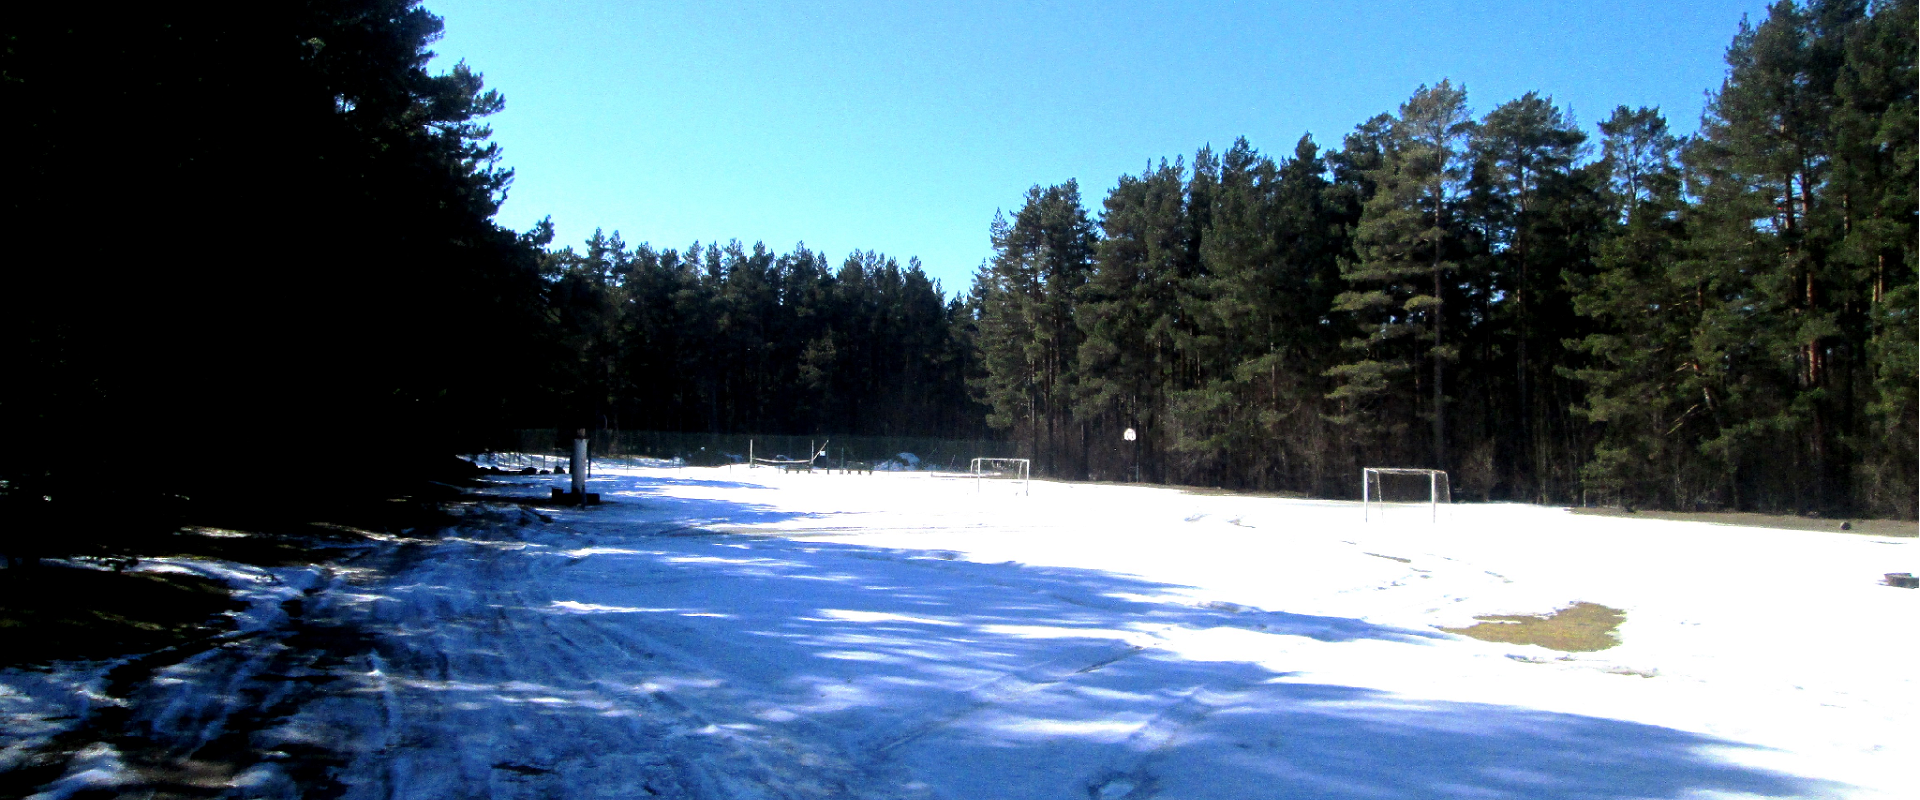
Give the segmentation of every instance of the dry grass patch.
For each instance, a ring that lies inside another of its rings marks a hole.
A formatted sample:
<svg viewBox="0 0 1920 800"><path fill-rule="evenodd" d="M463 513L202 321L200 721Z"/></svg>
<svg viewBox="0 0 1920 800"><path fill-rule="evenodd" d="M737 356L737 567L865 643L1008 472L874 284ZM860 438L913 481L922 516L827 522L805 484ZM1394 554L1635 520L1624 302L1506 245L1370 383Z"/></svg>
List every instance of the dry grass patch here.
<svg viewBox="0 0 1920 800"><path fill-rule="evenodd" d="M1130 483L1116 482L1101 482L1108 485L1165 488L1174 489L1184 494L1200 496L1223 496L1298 499L1310 499L1311 495L1305 492L1276 490L1229 489L1216 486L1193 486L1173 484Z"/></svg>
<svg viewBox="0 0 1920 800"><path fill-rule="evenodd" d="M1777 515L1743 512L1685 512L1641 509L1631 512L1615 507L1570 508L1574 514L1611 517L1652 519L1793 530L1818 531L1863 535L1913 538L1920 535L1920 523L1910 520L1842 518ZM1848 526L1844 531L1840 526L1844 523Z"/></svg>
<svg viewBox="0 0 1920 800"><path fill-rule="evenodd" d="M364 535L336 534L324 539L314 535L279 535L203 527L189 527L165 537L158 537L142 543L145 556L164 556L208 558L265 567L279 567L311 564L322 560L328 555L316 546L332 542L348 542L365 539Z"/></svg>
<svg viewBox="0 0 1920 800"><path fill-rule="evenodd" d="M1504 643L1536 645L1563 652L1592 652L1606 649L1619 644L1617 629L1624 620L1624 611L1593 603L1579 602L1567 608L1544 615L1489 615L1476 617L1480 624L1464 628L1441 628L1446 632L1462 634L1479 640Z"/></svg>
<svg viewBox="0 0 1920 800"><path fill-rule="evenodd" d="M0 570L0 666L15 666L67 659L102 659L130 653L151 651L212 633L231 624L221 613L246 607L231 597L227 585L196 575L172 573L118 572L49 564L37 568Z"/></svg>

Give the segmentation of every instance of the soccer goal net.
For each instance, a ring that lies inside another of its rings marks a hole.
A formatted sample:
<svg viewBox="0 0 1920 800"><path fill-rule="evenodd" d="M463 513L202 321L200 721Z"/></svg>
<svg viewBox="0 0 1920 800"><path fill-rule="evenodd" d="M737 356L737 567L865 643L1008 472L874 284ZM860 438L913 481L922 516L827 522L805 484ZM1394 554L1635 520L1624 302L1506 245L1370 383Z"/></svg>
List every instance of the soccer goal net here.
<svg viewBox="0 0 1920 800"><path fill-rule="evenodd" d="M997 458L981 457L972 459L969 472L976 480L976 492L981 491L982 481L995 479L1017 481L1022 494L1030 494L1030 460L1022 458Z"/></svg>
<svg viewBox="0 0 1920 800"><path fill-rule="evenodd" d="M818 460L826 458L828 452L826 441L816 446L810 445L807 459L798 459L781 456L770 458L760 456L755 452L753 443L750 439L748 462L750 467L771 467L788 470L802 470L811 471Z"/></svg>
<svg viewBox="0 0 1920 800"><path fill-rule="evenodd" d="M1430 520L1437 522L1441 506L1452 502L1447 472L1441 470L1408 468L1363 468L1363 519L1369 521L1376 516L1383 516L1389 507L1420 508L1427 510Z"/></svg>

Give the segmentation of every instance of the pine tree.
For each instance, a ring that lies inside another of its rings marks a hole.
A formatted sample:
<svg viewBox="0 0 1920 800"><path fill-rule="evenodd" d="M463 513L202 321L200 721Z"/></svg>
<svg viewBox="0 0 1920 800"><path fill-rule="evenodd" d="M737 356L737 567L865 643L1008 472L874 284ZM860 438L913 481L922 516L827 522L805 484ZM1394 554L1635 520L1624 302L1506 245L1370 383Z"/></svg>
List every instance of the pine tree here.
<svg viewBox="0 0 1920 800"><path fill-rule="evenodd" d="M1472 170L1462 216L1474 235L1475 268L1467 271L1464 300L1474 308L1472 329L1459 334L1480 351L1463 373L1477 389L1472 400L1485 431L1466 438L1499 445L1479 448L1468 465L1469 483L1482 481L1489 462L1498 461L1506 474L1494 480L1512 485L1511 495L1534 501L1565 494L1576 478L1578 451L1567 410L1577 392L1555 371L1567 361L1561 340L1576 336L1565 279L1591 270L1592 249L1606 225L1596 172L1574 168L1587 138L1568 115L1539 94L1531 92L1490 111L1473 130L1469 147Z"/></svg>
<svg viewBox="0 0 1920 800"><path fill-rule="evenodd" d="M1054 473L1063 468L1063 453L1071 420L1071 398L1079 373L1074 359L1082 337L1075 316L1075 300L1091 266L1097 234L1080 200L1076 181L1046 188L1032 187L1011 221L996 213L992 233L995 254L976 275L972 294L978 309L978 334L984 375L977 384L981 399L990 409L987 422L995 428L1012 430L1040 471Z"/></svg>
<svg viewBox="0 0 1920 800"><path fill-rule="evenodd" d="M1445 364L1458 357L1458 348L1447 340L1444 322L1451 272L1457 267L1451 248L1458 236L1450 231L1453 208L1465 174L1463 148L1471 127L1465 91L1444 80L1434 87L1422 86L1400 109L1384 142L1380 166L1368 174L1376 187L1354 236L1355 259L1342 263L1342 278L1351 287L1336 298L1335 309L1353 315L1360 329L1346 344L1350 358L1329 372L1339 384L1328 396L1341 406L1334 419L1361 432L1396 440L1416 413L1428 417L1432 442L1420 459L1442 469L1447 464ZM1421 358L1431 364L1425 388L1431 399L1422 411L1411 389ZM1394 452L1413 455L1403 445Z"/></svg>
<svg viewBox="0 0 1920 800"><path fill-rule="evenodd" d="M1096 264L1084 290L1078 297L1085 340L1078 350L1081 378L1076 404L1077 415L1093 424L1101 442L1120 442L1119 430L1135 429L1139 439L1105 466L1107 470L1129 472L1138 465L1144 478L1165 480L1162 458L1170 443L1168 409L1172 393L1178 390L1185 329L1182 300L1192 290L1186 285L1198 271L1183 161L1162 162L1139 176L1123 176L1105 199Z"/></svg>
<svg viewBox="0 0 1920 800"><path fill-rule="evenodd" d="M1916 392L1920 384L1920 324L1920 302L1916 302L1916 241L1920 241L1920 223L1916 219L1920 131L1916 131L1916 29L1920 27L1914 0L1875 3L1870 19L1849 31L1844 43L1846 60L1835 84L1838 106L1834 119L1832 185L1828 194L1838 196L1840 237L1831 256L1855 291L1848 308L1848 345L1862 355L1853 385L1862 399L1863 418L1851 450L1862 455L1855 486L1855 502L1872 512L1914 518L1920 487Z"/></svg>
<svg viewBox="0 0 1920 800"><path fill-rule="evenodd" d="M1766 510L1835 512L1858 507L1912 514L1912 435L1873 435L1913 431L1913 38L1913 2L1841 2L1775 3L1759 26L1744 23L1727 54L1729 76L1711 100L1699 137L1682 151L1689 204L1679 201L1672 172L1661 163L1671 140L1649 112L1617 112L1604 128L1625 228L1602 260L1606 267L1580 295L1580 308L1607 328L1584 341L1596 364L1581 373L1591 387L1586 410L1607 427L1588 472L1596 487L1653 502Z"/></svg>
<svg viewBox="0 0 1920 800"><path fill-rule="evenodd" d="M1338 259L1346 247L1341 221L1328 197L1327 165L1310 136L1301 137L1291 157L1277 165L1240 139L1222 156L1219 185L1201 250L1207 286L1201 320L1219 344L1220 360L1209 365L1205 385L1186 394L1181 428L1205 434L1188 441L1211 449L1220 466L1217 474L1192 476L1210 482L1265 488L1320 488L1329 470L1326 458L1330 443L1320 412L1328 354L1335 344L1327 317L1339 284Z"/></svg>
<svg viewBox="0 0 1920 800"><path fill-rule="evenodd" d="M1703 120L1700 145L1690 151L1701 220L1695 238L1713 245L1701 250L1701 269L1715 284L1706 324L1696 343L1723 365L1727 424L1704 446L1723 468L1722 502L1738 507L1836 511L1849 503L1862 390L1857 356L1865 342L1864 284L1835 252L1851 224L1852 193L1836 183L1836 119L1843 116L1838 81L1848 70L1846 40L1860 35L1867 20L1866 3L1838 0L1799 6L1787 1L1774 4L1760 26L1744 26L1728 52L1729 75Z"/></svg>
<svg viewBox="0 0 1920 800"><path fill-rule="evenodd" d="M548 303L549 322L559 353L549 363L552 370L549 380L558 407L552 424L558 429L597 428L608 426L615 412L615 397L620 388L617 373L619 339L618 329L623 280L632 271L632 256L616 231L611 237L598 228L586 242L584 255L567 248L547 254L545 269L549 276Z"/></svg>
<svg viewBox="0 0 1920 800"><path fill-rule="evenodd" d="M1574 309L1602 327L1573 343L1590 361L1572 374L1587 386L1578 414L1604 427L1581 474L1598 499L1672 508L1693 505L1694 443L1708 435L1714 415L1711 397L1698 381L1702 372L1692 354L1690 338L1699 323L1704 288L1685 282L1678 263L1687 247L1680 169L1675 156L1680 145L1657 109L1621 107L1600 125L1612 207L1619 231L1602 246L1596 274L1575 281Z"/></svg>

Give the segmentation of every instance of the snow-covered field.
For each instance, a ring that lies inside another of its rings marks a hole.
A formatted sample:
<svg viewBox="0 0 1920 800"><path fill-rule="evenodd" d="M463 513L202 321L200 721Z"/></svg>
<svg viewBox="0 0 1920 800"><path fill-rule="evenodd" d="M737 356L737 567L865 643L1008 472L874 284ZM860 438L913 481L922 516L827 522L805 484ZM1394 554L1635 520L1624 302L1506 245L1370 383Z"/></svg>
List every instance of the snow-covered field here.
<svg viewBox="0 0 1920 800"><path fill-rule="evenodd" d="M1419 509L1363 524L1359 505L1105 485L985 483L907 472L860 475L601 465L591 483L606 506L548 510L554 521L520 526L520 512L476 509L471 524L438 541L371 547L307 594L306 625L356 634L332 659L234 658L312 688L255 722L231 783L239 796L289 796L321 779L356 797L1029 798L1502 798L1911 797L1920 783L1914 671L1920 592L1877 585L1881 573L1920 570L1916 540L1587 516L1527 505L1457 505L1436 525ZM1579 600L1625 610L1620 646L1579 655L1444 634L1485 614L1550 612ZM146 690L156 705L190 708L231 704L241 668L195 672L188 664ZM51 793L117 781L111 748L92 750ZM553 478L513 478L498 493L542 494ZM155 721L149 729L193 740L183 723ZM0 673L0 693L21 683L20 673Z"/></svg>

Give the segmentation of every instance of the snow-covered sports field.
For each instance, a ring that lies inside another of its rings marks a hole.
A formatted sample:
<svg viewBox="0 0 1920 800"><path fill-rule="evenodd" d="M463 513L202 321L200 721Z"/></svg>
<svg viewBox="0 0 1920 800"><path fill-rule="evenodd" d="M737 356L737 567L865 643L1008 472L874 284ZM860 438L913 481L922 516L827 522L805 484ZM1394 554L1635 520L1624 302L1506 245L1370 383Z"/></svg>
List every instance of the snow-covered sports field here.
<svg viewBox="0 0 1920 800"><path fill-rule="evenodd" d="M441 540L370 547L312 585L306 614L363 644L336 658L253 667L318 686L249 732L250 749L272 755L238 775L239 795L287 796L318 774L349 797L1005 798L1505 798L1910 797L1920 790L1915 638L1920 592L1878 585L1882 572L1920 571L1915 539L1588 516L1527 505L1453 505L1435 525L1420 508L1362 524L1359 504L1034 481L1030 488L913 473L859 475L601 465L590 485L608 504L521 526L505 506L475 507L471 524ZM1545 614L1581 601L1625 611L1617 647L1571 654L1444 633L1488 614ZM189 708L217 705L246 669L188 662L152 693ZM112 784L117 753L95 749L54 790ZM553 478L513 478L497 494L543 494ZM158 730L206 715L150 712Z"/></svg>

